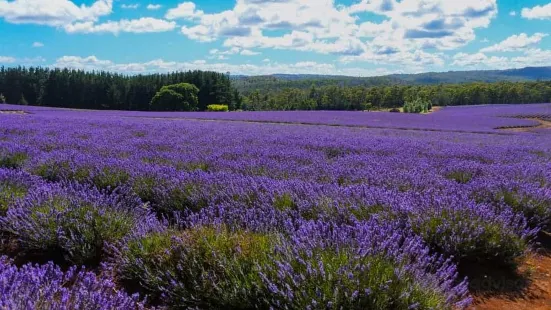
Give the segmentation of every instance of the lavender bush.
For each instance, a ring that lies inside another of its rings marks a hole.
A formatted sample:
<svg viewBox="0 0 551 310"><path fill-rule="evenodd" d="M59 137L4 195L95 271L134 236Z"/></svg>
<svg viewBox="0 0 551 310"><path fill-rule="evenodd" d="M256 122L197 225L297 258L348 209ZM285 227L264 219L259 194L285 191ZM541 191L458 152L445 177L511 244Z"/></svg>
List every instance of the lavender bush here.
<svg viewBox="0 0 551 310"><path fill-rule="evenodd" d="M114 261L119 267L119 277L128 283L141 283L141 288L154 299L161 299L171 307L230 308L248 309L272 307L286 309L318 308L333 309L344 307L348 309L410 309L414 307L421 309L451 309L454 305L460 307L469 304L465 282L459 283L454 265L431 255L420 239L405 235L394 225L369 222L348 227L318 222L303 222L299 229L287 237L277 234L256 233L239 230L232 231L224 226L214 227L197 226L181 232L168 231L150 235L131 242Z"/></svg>
<svg viewBox="0 0 551 310"><path fill-rule="evenodd" d="M120 191L111 195L103 193L89 187L75 184L68 184L64 186L47 185L36 188L29 192L26 198L15 203L7 212L6 216L0 218L0 227L16 244L20 255L30 255L47 259L53 259L59 262L80 265L97 266L103 258L105 244L119 242L133 235L140 235L152 230L158 229L162 226L141 203L131 194Z"/></svg>
<svg viewBox="0 0 551 310"><path fill-rule="evenodd" d="M135 298L117 290L113 282L107 279L98 278L92 273L81 271L74 267L64 272L52 264L41 265L26 265L18 268L3 256L0 260L0 308L5 309L77 309L110 310L118 309L125 310L145 309Z"/></svg>

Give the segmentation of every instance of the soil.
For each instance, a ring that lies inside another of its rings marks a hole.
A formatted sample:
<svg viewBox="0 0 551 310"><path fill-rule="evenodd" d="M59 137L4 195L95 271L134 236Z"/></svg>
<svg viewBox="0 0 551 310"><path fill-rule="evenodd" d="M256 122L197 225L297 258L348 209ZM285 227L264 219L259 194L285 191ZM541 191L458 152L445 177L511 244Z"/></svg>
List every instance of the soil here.
<svg viewBox="0 0 551 310"><path fill-rule="evenodd" d="M528 126L512 128L503 128L502 130L518 132L531 132L535 129L551 129L551 121L537 118L529 118L526 120L530 120L538 122L540 124L533 126Z"/></svg>
<svg viewBox="0 0 551 310"><path fill-rule="evenodd" d="M474 303L468 310L499 310L503 309L522 310L551 310L551 235L548 233L542 233L539 240L543 248L536 253L529 256L526 261L512 274L502 272L500 275L493 274L484 276L486 280L478 283L485 283L489 286L493 286L491 290L475 290L473 293Z"/></svg>
<svg viewBox="0 0 551 310"><path fill-rule="evenodd" d="M0 110L0 114L26 114L26 112L25 111L15 110Z"/></svg>

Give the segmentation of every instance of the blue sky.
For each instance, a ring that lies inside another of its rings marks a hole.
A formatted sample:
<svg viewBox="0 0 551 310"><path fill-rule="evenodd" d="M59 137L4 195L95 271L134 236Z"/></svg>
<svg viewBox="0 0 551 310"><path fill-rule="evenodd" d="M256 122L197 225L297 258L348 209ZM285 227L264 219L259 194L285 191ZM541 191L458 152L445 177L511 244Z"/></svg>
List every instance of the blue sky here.
<svg viewBox="0 0 551 310"><path fill-rule="evenodd" d="M368 76L396 73L482 69L500 69L551 65L551 0L336 0L198 0L194 1L116 0L0 0L0 65L9 66L23 65L79 68L89 70L108 70L130 74L195 69L211 70L250 75L281 73L299 73Z"/></svg>

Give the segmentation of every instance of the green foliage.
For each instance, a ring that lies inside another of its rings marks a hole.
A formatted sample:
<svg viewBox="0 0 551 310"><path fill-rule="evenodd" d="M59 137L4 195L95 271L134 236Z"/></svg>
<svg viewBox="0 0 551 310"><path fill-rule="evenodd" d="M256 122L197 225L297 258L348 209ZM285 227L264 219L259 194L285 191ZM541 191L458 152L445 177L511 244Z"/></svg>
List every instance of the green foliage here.
<svg viewBox="0 0 551 310"><path fill-rule="evenodd" d="M20 99L19 100L17 104L20 105L28 105L28 103L24 95L22 94Z"/></svg>
<svg viewBox="0 0 551 310"><path fill-rule="evenodd" d="M131 76L107 72L89 72L78 70L26 67L19 67L7 68L0 66L0 91L7 102L15 104L24 96L26 102L30 105L87 109L145 110L150 110L151 100L163 86L184 83L192 84L199 88L198 99L198 110L206 110L207 105L214 102L224 102L231 106L241 105L241 96L231 85L229 77L225 74L214 72L197 71L177 72L165 74L135 75Z"/></svg>
<svg viewBox="0 0 551 310"><path fill-rule="evenodd" d="M33 233L33 231L13 231L25 251L41 255L49 259L52 255L60 263L68 262L77 265L97 266L103 258L104 252L104 246L106 242L117 242L130 233L134 226L134 220L129 214L113 211L101 211L96 207L84 204L77 207L64 197L55 196L48 200L31 208L29 217L37 225L32 229L40 231L40 233ZM65 236L78 236L77 241Z"/></svg>
<svg viewBox="0 0 551 310"><path fill-rule="evenodd" d="M273 205L277 210L284 211L293 210L297 209L297 206L293 199L291 195L287 193L283 193L285 194L279 195L274 198Z"/></svg>
<svg viewBox="0 0 551 310"><path fill-rule="evenodd" d="M4 95L1 93L0 94L0 103L6 103L6 99Z"/></svg>
<svg viewBox="0 0 551 310"><path fill-rule="evenodd" d="M245 232L231 232L224 228L198 227L181 232L169 232L153 234L141 239L130 242L127 248L122 254L122 266L118 274L125 284L139 283L153 299L159 299L172 308L239 309L253 309L255 304L261 303L261 279L257 269L259 265L270 264L268 257L274 250L274 245L277 239L267 235Z"/></svg>
<svg viewBox="0 0 551 310"><path fill-rule="evenodd" d="M161 89L153 98L150 105L152 110L167 111L197 111L199 102L198 99L199 89L194 85L186 83L180 83L178 84L163 86Z"/></svg>
<svg viewBox="0 0 551 310"><path fill-rule="evenodd" d="M404 113L428 113L432 108L432 104L430 101L419 98L413 99L415 100L405 102L403 109Z"/></svg>
<svg viewBox="0 0 551 310"><path fill-rule="evenodd" d="M28 155L24 153L22 153L4 154L0 153L0 168L21 168L27 160L28 159Z"/></svg>
<svg viewBox="0 0 551 310"><path fill-rule="evenodd" d="M448 173L446 176L448 179L453 180L460 184L466 184L470 182L473 179L474 175L472 172L466 171L458 170Z"/></svg>
<svg viewBox="0 0 551 310"><path fill-rule="evenodd" d="M12 203L17 199L24 197L28 193L28 189L18 184L12 184L9 182L0 182L0 216L4 216Z"/></svg>
<svg viewBox="0 0 551 310"><path fill-rule="evenodd" d="M397 273L401 266L409 263L407 259L402 262L393 261L381 255L358 255L355 250L344 248L338 249L328 248L320 249L309 252L300 251L289 264L293 272L285 274L283 278L276 272L268 275L281 290L285 291L289 289L295 293L291 304L287 304L283 299L283 309L311 309L313 300L324 309L411 309L411 305L416 304L415 309L448 309L445 296L421 287L413 276L406 273ZM298 285L294 286L296 273L302 276ZM323 271L319 272L316 268L323 264ZM349 298L355 293L356 298ZM370 288L368 291L361 288Z"/></svg>
<svg viewBox="0 0 551 310"><path fill-rule="evenodd" d="M476 216L465 211L445 210L431 211L410 217L412 228L414 232L423 238L427 245L431 246L436 252L454 256L455 260L460 263L481 263L489 262L504 266L515 266L518 259L524 255L528 248L527 241L518 234L500 223ZM476 238L469 237L474 231L481 232ZM453 248L445 247L453 243Z"/></svg>
<svg viewBox="0 0 551 310"><path fill-rule="evenodd" d="M311 81L306 85L304 81L286 81L282 84L274 83L264 80L258 84L244 84L234 81L234 85L238 86L244 94L242 109L247 110L366 110L365 104L372 103L372 110L386 110L403 107L405 102L413 101L418 98L428 101L434 106L451 106L481 104L512 104L549 102L551 95L551 81L523 82L511 82L455 84L424 85L400 83L382 79L374 83L348 83L346 76L339 79L322 79Z"/></svg>
<svg viewBox="0 0 551 310"><path fill-rule="evenodd" d="M229 110L229 109L228 105L208 105L207 107L207 111L212 112L228 112Z"/></svg>

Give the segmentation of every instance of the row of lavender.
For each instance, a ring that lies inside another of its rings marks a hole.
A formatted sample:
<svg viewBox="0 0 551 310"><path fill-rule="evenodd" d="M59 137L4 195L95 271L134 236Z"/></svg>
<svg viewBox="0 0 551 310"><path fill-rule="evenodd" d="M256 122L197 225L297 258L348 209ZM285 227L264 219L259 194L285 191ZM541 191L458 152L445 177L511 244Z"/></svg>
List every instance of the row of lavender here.
<svg viewBox="0 0 551 310"><path fill-rule="evenodd" d="M549 135L516 135L506 136L452 133L430 133L348 128L125 118L116 113L99 118L95 112L53 112L37 112L25 115L3 115L0 127L0 225L3 252L16 261L2 261L0 291L4 292L0 305L59 305L61 296L71 304L95 308L133 308L155 305L176 308L369 308L390 309L416 307L422 309L460 307L468 304L467 284L455 269L458 264L490 262L513 267L532 246L535 234L551 220L551 145ZM51 265L17 268L13 264L53 261L62 267L84 265L102 275L98 276L70 270L64 273ZM112 287L147 296L144 305ZM87 294L78 285L94 285ZM14 292L24 290L29 292L19 299ZM40 282L25 280L41 274ZM3 279L18 279L13 286ZM76 284L66 288L67 278Z"/></svg>
<svg viewBox="0 0 551 310"><path fill-rule="evenodd" d="M357 127L407 129L438 131L483 132L496 132L497 128L532 126L539 125L534 120L519 119L519 116L528 116L534 118L551 118L551 104L496 105L478 106L446 107L435 113L426 115L367 112L332 111L288 111L266 112L217 113L199 112L143 112L121 111L94 111L64 110L42 107L20 106L0 104L0 110L23 110L31 113L36 112L57 114L61 111L67 115L85 118L95 117L96 118L123 117L181 119L193 119L282 123L301 124L335 125Z"/></svg>

